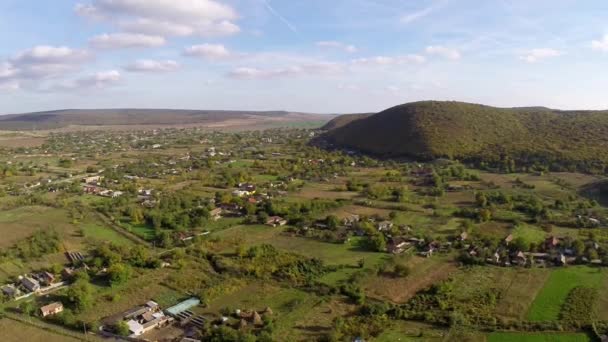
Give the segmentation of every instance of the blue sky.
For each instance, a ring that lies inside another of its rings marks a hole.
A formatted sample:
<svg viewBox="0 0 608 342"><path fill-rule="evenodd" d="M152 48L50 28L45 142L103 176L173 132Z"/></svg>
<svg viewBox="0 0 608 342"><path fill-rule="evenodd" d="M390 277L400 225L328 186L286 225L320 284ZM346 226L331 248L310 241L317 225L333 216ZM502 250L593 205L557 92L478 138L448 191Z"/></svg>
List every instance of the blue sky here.
<svg viewBox="0 0 608 342"><path fill-rule="evenodd" d="M608 109L608 12L608 2L604 0L492 0L120 0L1 0L0 5L0 114L67 108L121 107L266 110L271 109L332 113L378 111L397 104L419 100L459 100L501 106L523 106L538 105L567 109Z"/></svg>

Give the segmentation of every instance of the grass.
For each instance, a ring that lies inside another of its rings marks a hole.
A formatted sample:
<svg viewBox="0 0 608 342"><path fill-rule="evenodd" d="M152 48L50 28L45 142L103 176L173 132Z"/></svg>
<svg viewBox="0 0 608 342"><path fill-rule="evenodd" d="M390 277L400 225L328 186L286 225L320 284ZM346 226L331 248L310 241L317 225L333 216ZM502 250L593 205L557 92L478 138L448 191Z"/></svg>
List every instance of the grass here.
<svg viewBox="0 0 608 342"><path fill-rule="evenodd" d="M394 261L399 264L405 264L410 268L411 272L407 277L395 277L388 275L370 276L365 282L365 286L366 293L369 297L382 299L395 303L403 303L415 295L420 290L446 279L457 270L457 266L450 262L451 255L443 255L430 258L424 258L415 256L400 260L405 257L399 257Z"/></svg>
<svg viewBox="0 0 608 342"><path fill-rule="evenodd" d="M498 333L492 333L488 335L487 342L589 342L592 340L586 334L580 333L508 333L500 332Z"/></svg>
<svg viewBox="0 0 608 342"><path fill-rule="evenodd" d="M57 334L50 331L41 329L33 326L9 319L0 319L0 329L3 342L13 342L34 341L57 342L76 342L81 340L69 336ZM61 329L60 327L55 329Z"/></svg>
<svg viewBox="0 0 608 342"><path fill-rule="evenodd" d="M516 227L513 231L512 234L515 239L519 238L523 238L526 242L531 243L535 243L537 244L541 242L545 239L547 234L541 229L531 225L521 224Z"/></svg>
<svg viewBox="0 0 608 342"><path fill-rule="evenodd" d="M138 236L147 241L151 241L155 239L156 234L154 229L145 224L133 225L128 223L122 222L121 225L125 227L126 227L127 231L131 232Z"/></svg>
<svg viewBox="0 0 608 342"><path fill-rule="evenodd" d="M283 234L282 229L259 225L253 226L237 226L216 232L212 236L221 238L232 245L226 247L224 252L234 252L234 243L239 242L248 247L268 243L280 249L305 256L318 258L328 265L340 265L346 266L322 277L320 281L333 285L337 284L347 279L355 273L369 269L379 264L389 256L385 253L371 252L360 248L361 238L353 238L346 244L337 244ZM358 262L362 258L365 262L364 269L358 268Z"/></svg>
<svg viewBox="0 0 608 342"><path fill-rule="evenodd" d="M131 241L113 230L93 223L86 223L81 225L81 228L84 234L85 238L90 238L95 240L106 241L110 241L117 244L122 245L130 245L133 243Z"/></svg>
<svg viewBox="0 0 608 342"><path fill-rule="evenodd" d="M547 321L558 320L561 308L569 292L574 288L578 286L599 287L605 278L606 272L602 270L584 266L571 267L561 268L553 270L545 285L532 304L527 314L527 318L532 321Z"/></svg>
<svg viewBox="0 0 608 342"><path fill-rule="evenodd" d="M75 228L69 221L66 210L37 206L28 206L0 212L0 233L2 237L0 240L0 248L8 247L13 245L18 241L26 238L32 235L36 230L43 229L54 228L63 237L68 237L74 233Z"/></svg>
<svg viewBox="0 0 608 342"><path fill-rule="evenodd" d="M224 308L261 311L268 307L272 309L275 320L275 337L281 340L294 340L294 336L300 332L296 328L296 322L304 317L318 304L319 300L312 294L293 288L283 288L276 285L260 282L253 282L243 287L237 291L227 294L221 296L209 303L208 307L193 309L198 313L212 316L216 316L220 310ZM332 320L327 320L328 327Z"/></svg>

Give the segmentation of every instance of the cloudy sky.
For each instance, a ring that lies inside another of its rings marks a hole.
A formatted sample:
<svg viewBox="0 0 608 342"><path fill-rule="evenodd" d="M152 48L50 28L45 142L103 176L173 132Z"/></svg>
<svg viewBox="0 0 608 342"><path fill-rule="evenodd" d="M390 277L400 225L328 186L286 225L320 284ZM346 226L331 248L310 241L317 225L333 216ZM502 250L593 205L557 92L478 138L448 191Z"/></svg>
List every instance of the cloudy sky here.
<svg viewBox="0 0 608 342"><path fill-rule="evenodd" d="M558 108L608 109L608 1L600 0L336 0L0 0L0 114L66 108L109 108L272 109L317 112L354 112L375 111L404 102L429 99L466 101L501 106L543 105Z"/></svg>

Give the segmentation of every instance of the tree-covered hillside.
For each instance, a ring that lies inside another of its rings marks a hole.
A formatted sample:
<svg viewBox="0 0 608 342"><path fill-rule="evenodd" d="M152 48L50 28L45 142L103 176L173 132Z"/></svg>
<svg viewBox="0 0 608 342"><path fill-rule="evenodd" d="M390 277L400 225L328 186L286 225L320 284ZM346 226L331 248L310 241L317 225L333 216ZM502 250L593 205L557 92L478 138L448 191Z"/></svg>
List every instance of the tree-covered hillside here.
<svg viewBox="0 0 608 342"><path fill-rule="evenodd" d="M539 107L515 108L499 108L475 104L456 102L425 101L400 105L369 117L354 121L330 131L323 136L324 141L337 146L351 148L376 155L388 157L407 156L424 159L443 157L456 158L496 166L531 166L535 165L547 167L553 170L579 170L603 174L608 163L608 111L562 111Z"/></svg>

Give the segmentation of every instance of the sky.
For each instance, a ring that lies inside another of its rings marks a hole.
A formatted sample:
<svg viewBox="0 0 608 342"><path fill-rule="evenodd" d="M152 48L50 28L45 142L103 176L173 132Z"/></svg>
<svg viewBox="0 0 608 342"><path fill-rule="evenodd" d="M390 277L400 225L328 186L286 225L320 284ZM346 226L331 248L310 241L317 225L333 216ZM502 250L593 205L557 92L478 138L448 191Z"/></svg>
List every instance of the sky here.
<svg viewBox="0 0 608 342"><path fill-rule="evenodd" d="M283 110L322 113L376 112L401 103L423 100L457 100L505 107L520 106L544 106L563 109L608 109L608 0L594 0L233 0L0 0L0 114L72 108L160 108L258 110Z"/></svg>

